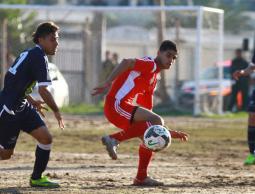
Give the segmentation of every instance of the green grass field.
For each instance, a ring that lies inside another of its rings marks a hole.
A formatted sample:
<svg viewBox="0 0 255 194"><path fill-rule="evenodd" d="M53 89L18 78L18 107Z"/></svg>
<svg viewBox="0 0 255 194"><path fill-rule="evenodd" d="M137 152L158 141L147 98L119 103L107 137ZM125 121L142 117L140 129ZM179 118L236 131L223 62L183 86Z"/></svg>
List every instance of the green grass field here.
<svg viewBox="0 0 255 194"><path fill-rule="evenodd" d="M223 148L228 147L228 149L239 149L241 148L245 150L246 146L246 123L247 115L242 114L239 116L225 116L209 118L207 117L194 118L190 117L164 117L169 128L185 131L189 134L189 143L178 143L178 140L174 140L172 145L166 152L186 153L191 152L202 153L207 149L211 147L211 151L216 150L217 146L216 145L222 146ZM64 132L58 129L54 120L50 120L49 125L54 138L54 150L61 152L71 152L73 151L81 153L85 152L92 153L99 153L104 152L103 146L101 144L100 139L102 135L109 134L118 130L108 123L105 119L104 121L93 120L93 116L84 116L81 116L79 120L74 122L67 120L66 122L67 126ZM26 134L22 133L18 144L17 149L22 151L29 150L34 150L34 142L31 137ZM137 146L139 142L138 138L121 144L120 153L125 153L130 151L133 153L137 153ZM103 118L103 116L95 116L98 117Z"/></svg>

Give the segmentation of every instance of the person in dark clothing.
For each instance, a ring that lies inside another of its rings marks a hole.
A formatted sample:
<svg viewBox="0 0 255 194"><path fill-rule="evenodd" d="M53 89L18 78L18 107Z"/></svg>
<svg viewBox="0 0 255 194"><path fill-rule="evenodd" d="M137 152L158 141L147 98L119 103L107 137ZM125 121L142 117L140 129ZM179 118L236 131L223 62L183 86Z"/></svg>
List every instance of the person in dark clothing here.
<svg viewBox="0 0 255 194"><path fill-rule="evenodd" d="M43 109L47 109L43 105L45 102L52 110L60 128L64 129L64 123L58 107L52 95L47 88L52 82L49 74L48 63L48 55L52 56L56 53L59 43L58 41L59 37L58 33L59 27L52 22L44 22L39 25L33 35L33 41L36 45L20 53L20 54L6 73L4 79L4 86L0 93L0 160L5 160L10 159L14 152L17 140L21 131L25 132L32 136L38 142L36 146L34 168L30 180L30 185L34 187L53 188L60 187L59 183L52 181L46 176L41 174L46 170L50 155L52 144L52 136L42 117L44 118ZM38 92L44 101L35 100L30 94L37 82L38 88Z"/></svg>
<svg viewBox="0 0 255 194"><path fill-rule="evenodd" d="M248 109L249 116L248 118L248 122L247 141L249 148L249 154L245 160L244 163L244 165L255 165L255 90L253 90L249 104ZM255 69L255 52L253 55L252 61L247 68L240 70L236 70L238 71L234 72L233 77L234 79L238 80L244 76L250 75L250 74L254 73Z"/></svg>
<svg viewBox="0 0 255 194"><path fill-rule="evenodd" d="M247 110L248 102L249 83L249 75L240 77L240 79L236 80L234 80L233 78L233 73L239 70L246 69L248 66L249 65L247 61L243 58L241 49L236 49L235 53L236 55L236 56L232 61L231 68L230 66L230 71L232 78L234 81L234 84L232 84L232 89L231 98L228 109L231 111L232 111L234 105L237 104L237 95L239 91L241 91L242 97L242 109L240 110Z"/></svg>
<svg viewBox="0 0 255 194"><path fill-rule="evenodd" d="M100 74L100 83L107 78L114 68L114 66L112 60L110 51L106 51L105 54L105 59L102 63L102 68Z"/></svg>

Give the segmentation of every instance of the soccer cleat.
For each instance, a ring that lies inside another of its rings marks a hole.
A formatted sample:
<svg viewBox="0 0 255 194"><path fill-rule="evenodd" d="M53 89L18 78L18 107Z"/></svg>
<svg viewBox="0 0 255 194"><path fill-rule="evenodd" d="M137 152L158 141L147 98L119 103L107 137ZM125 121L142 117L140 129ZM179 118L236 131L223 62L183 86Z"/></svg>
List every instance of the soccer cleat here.
<svg viewBox="0 0 255 194"><path fill-rule="evenodd" d="M137 180L139 179L134 179L133 185L136 186L146 186L150 187L151 185L151 187L156 186L163 186L164 184L164 183L153 179L150 177L146 177L143 181Z"/></svg>
<svg viewBox="0 0 255 194"><path fill-rule="evenodd" d="M34 187L38 187L51 188L57 188L61 186L57 183L50 180L49 180L47 176L43 176L39 179L33 180L31 177L30 182L30 186Z"/></svg>
<svg viewBox="0 0 255 194"><path fill-rule="evenodd" d="M255 163L255 155L253 154L249 154L245 160L244 163L244 165L254 165Z"/></svg>
<svg viewBox="0 0 255 194"><path fill-rule="evenodd" d="M103 136L101 140L102 140L102 144L106 146L106 150L107 150L110 157L114 160L118 159L117 158L117 149L119 145L118 141L113 138L112 138L109 136Z"/></svg>

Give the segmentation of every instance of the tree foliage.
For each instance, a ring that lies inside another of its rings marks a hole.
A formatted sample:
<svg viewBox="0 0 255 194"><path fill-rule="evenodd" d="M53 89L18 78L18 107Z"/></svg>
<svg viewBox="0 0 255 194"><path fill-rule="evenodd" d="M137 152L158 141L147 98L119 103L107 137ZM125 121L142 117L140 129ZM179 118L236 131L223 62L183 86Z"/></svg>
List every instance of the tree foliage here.
<svg viewBox="0 0 255 194"><path fill-rule="evenodd" d="M20 10L10 10L6 9L0 11L0 21L7 19L8 23L8 27L7 31L8 35L8 54L11 54L15 56L21 51L31 45L31 36L34 29L35 23L34 19L35 17L35 13L33 12L27 12ZM2 4L25 4L28 2L25 0L0 0L1 5Z"/></svg>

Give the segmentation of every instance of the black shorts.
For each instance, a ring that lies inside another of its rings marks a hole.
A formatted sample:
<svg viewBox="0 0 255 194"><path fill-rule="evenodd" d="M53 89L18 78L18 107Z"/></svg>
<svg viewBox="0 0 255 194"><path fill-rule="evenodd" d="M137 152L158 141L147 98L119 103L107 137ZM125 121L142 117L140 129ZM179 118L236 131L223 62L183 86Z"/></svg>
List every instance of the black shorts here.
<svg viewBox="0 0 255 194"><path fill-rule="evenodd" d="M0 118L0 145L4 147L6 149L11 149L15 148L16 142L19 135L20 131L21 130L27 133L29 133L33 131L33 130L45 125L44 121L42 119L39 114L33 106L27 103L26 103L23 108L18 111L15 111L15 115L12 115L8 113L4 110L1 115Z"/></svg>

